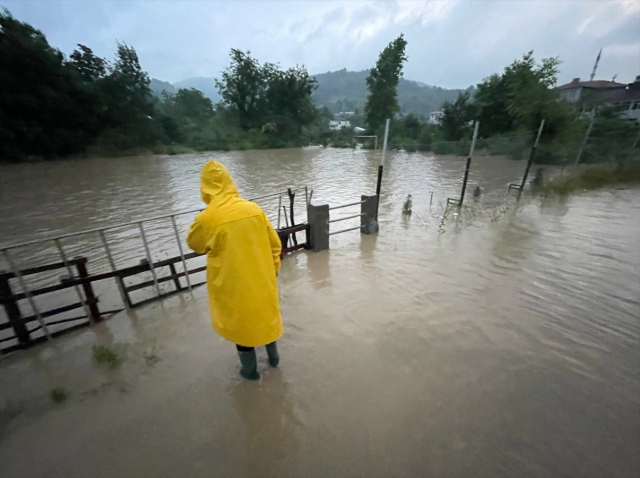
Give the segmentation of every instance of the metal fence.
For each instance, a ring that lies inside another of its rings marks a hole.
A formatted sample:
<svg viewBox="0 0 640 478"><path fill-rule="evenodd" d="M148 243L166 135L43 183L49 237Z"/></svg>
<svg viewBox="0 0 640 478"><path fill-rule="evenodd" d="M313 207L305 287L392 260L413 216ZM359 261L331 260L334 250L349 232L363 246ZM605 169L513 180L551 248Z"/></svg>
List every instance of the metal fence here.
<svg viewBox="0 0 640 478"><path fill-rule="evenodd" d="M39 239L1 246L0 253L5 271L0 270L0 323L0 350L6 352L42 341L69 330L98 321L104 316L124 308L130 308L187 289L204 282L204 258L195 253L186 254L186 230L198 208ZM255 202L260 202L272 222L278 226L282 220L304 222L306 218L307 187L250 198ZM305 192L305 202L295 209L294 202L296 192ZM83 314L78 317L76 309L82 309ZM34 250L45 251L35 255ZM55 275L64 272L64 276Z"/></svg>

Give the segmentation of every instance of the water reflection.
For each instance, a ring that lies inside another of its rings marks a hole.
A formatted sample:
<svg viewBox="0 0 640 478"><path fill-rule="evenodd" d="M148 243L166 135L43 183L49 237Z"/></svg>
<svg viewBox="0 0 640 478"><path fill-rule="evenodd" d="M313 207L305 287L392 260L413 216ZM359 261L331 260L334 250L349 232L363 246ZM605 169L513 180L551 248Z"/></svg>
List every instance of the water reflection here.
<svg viewBox="0 0 640 478"><path fill-rule="evenodd" d="M294 412L293 403L289 397L289 385L285 379L281 370L276 368L263 372L262 383L249 383L245 381L238 381L227 389L232 399L232 406L244 426L244 437L238 445L243 449L245 471L241 476L253 477L268 476L294 476L292 464L296 463L298 451L299 422Z"/></svg>
<svg viewBox="0 0 640 478"><path fill-rule="evenodd" d="M329 287L332 285L331 280L331 250L327 250L311 255L309 255L307 267L304 273L308 274L308 279L315 289L321 289Z"/></svg>

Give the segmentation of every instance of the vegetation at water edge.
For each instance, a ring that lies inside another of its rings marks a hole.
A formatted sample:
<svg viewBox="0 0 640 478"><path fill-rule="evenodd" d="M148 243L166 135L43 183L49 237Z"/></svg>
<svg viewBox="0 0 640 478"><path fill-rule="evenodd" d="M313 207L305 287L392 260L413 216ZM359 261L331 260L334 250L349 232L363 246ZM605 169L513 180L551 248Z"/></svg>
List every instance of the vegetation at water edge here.
<svg viewBox="0 0 640 478"><path fill-rule="evenodd" d="M100 345L94 345L92 351L93 349L93 357L94 361L98 364L103 365L110 369L116 369L120 364L120 359L116 353L108 347Z"/></svg>
<svg viewBox="0 0 640 478"><path fill-rule="evenodd" d="M550 192L560 194L568 194L573 192L611 187L615 187L640 186L640 164L636 164L628 167L621 168L599 165L590 167L580 172L558 177L548 183L544 188Z"/></svg>

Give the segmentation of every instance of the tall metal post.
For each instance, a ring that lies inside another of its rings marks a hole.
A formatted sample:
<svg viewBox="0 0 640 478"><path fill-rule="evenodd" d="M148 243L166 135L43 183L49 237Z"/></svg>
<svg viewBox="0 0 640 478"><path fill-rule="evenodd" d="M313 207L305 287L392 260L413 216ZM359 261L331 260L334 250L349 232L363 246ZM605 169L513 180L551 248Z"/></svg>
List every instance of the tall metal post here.
<svg viewBox="0 0 640 478"><path fill-rule="evenodd" d="M640 142L640 130L635 140L633 146L632 144L632 148L635 148Z"/></svg>
<svg viewBox="0 0 640 478"><path fill-rule="evenodd" d="M519 190L519 194L521 194L524 188L528 174L534 158L536 149L539 143L542 132L545 122L544 118L541 122L537 135L536 139L530 153L530 155L525 171Z"/></svg>
<svg viewBox="0 0 640 478"><path fill-rule="evenodd" d="M376 209L376 213L375 218L377 222L378 216L379 206L380 200L381 188L383 169L385 161L387 148L390 119L387 119L385 125L385 130L383 142L383 148L378 170L378 176L377 181L376 194L378 198L378 203Z"/></svg>
<svg viewBox="0 0 640 478"><path fill-rule="evenodd" d="M157 297L161 297L161 291L159 285L150 250L145 234L142 222L139 222L138 224L146 254L148 263L152 274L153 280L157 293Z"/></svg>
<svg viewBox="0 0 640 478"><path fill-rule="evenodd" d="M588 140L590 134L594 124L595 118L595 114L596 110L594 106L591 112L591 116L589 124L582 142L577 155L576 160L574 164L574 169L580 161Z"/></svg>
<svg viewBox="0 0 640 478"><path fill-rule="evenodd" d="M113 258L105 235L104 230L100 230L99 233L102 243L106 253L109 264L110 264L111 270L114 274L117 272L116 266ZM117 276L115 276L117 286L123 302L125 308L130 309L130 301L124 289L121 279Z"/></svg>
<svg viewBox="0 0 640 478"><path fill-rule="evenodd" d="M80 302L87 317L91 323L94 323L94 319L92 315L89 307L87 301L81 292L81 290L77 283L73 286L75 291L79 298ZM70 264L67 258L59 238L54 240L57 247L68 274L71 279L74 280L74 274Z"/></svg>
<svg viewBox="0 0 640 478"><path fill-rule="evenodd" d="M462 206L465 194L468 178L472 156L474 151L478 133L479 127L479 123L480 122L476 121L471 145L469 155L467 159L464 177L459 204L459 206Z"/></svg>
<svg viewBox="0 0 640 478"><path fill-rule="evenodd" d="M192 291L192 287L189 276L189 273L186 261L181 242L174 214L171 218L172 223L174 232L176 239L180 255L183 266L185 277L189 290ZM180 280L177 277L176 280Z"/></svg>
<svg viewBox="0 0 640 478"><path fill-rule="evenodd" d="M282 198L281 194L279 197L278 208L277 225L277 229L280 229L281 217Z"/></svg>
<svg viewBox="0 0 640 478"><path fill-rule="evenodd" d="M18 281L41 327L48 341L51 340L51 336L43 317L37 306L33 297L27 286L23 276L18 268L11 258L7 250L5 248L2 252L15 277Z"/></svg>

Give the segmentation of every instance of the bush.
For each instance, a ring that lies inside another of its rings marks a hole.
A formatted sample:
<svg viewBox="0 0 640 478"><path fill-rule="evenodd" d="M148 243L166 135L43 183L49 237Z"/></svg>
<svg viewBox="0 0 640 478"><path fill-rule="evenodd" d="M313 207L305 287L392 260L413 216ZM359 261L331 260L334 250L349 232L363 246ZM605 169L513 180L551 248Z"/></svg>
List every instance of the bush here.
<svg viewBox="0 0 640 478"><path fill-rule="evenodd" d="M618 168L611 166L595 166L585 170L576 175L563 176L554 180L547 185L546 189L552 192L560 194L565 194L580 190L589 190L618 185L631 184L640 184L640 165L636 164L629 167Z"/></svg>
<svg viewBox="0 0 640 478"><path fill-rule="evenodd" d="M470 149L471 141L458 141L456 142L440 142L432 144L432 151L437 154L446 155L456 155L463 156L468 155Z"/></svg>

